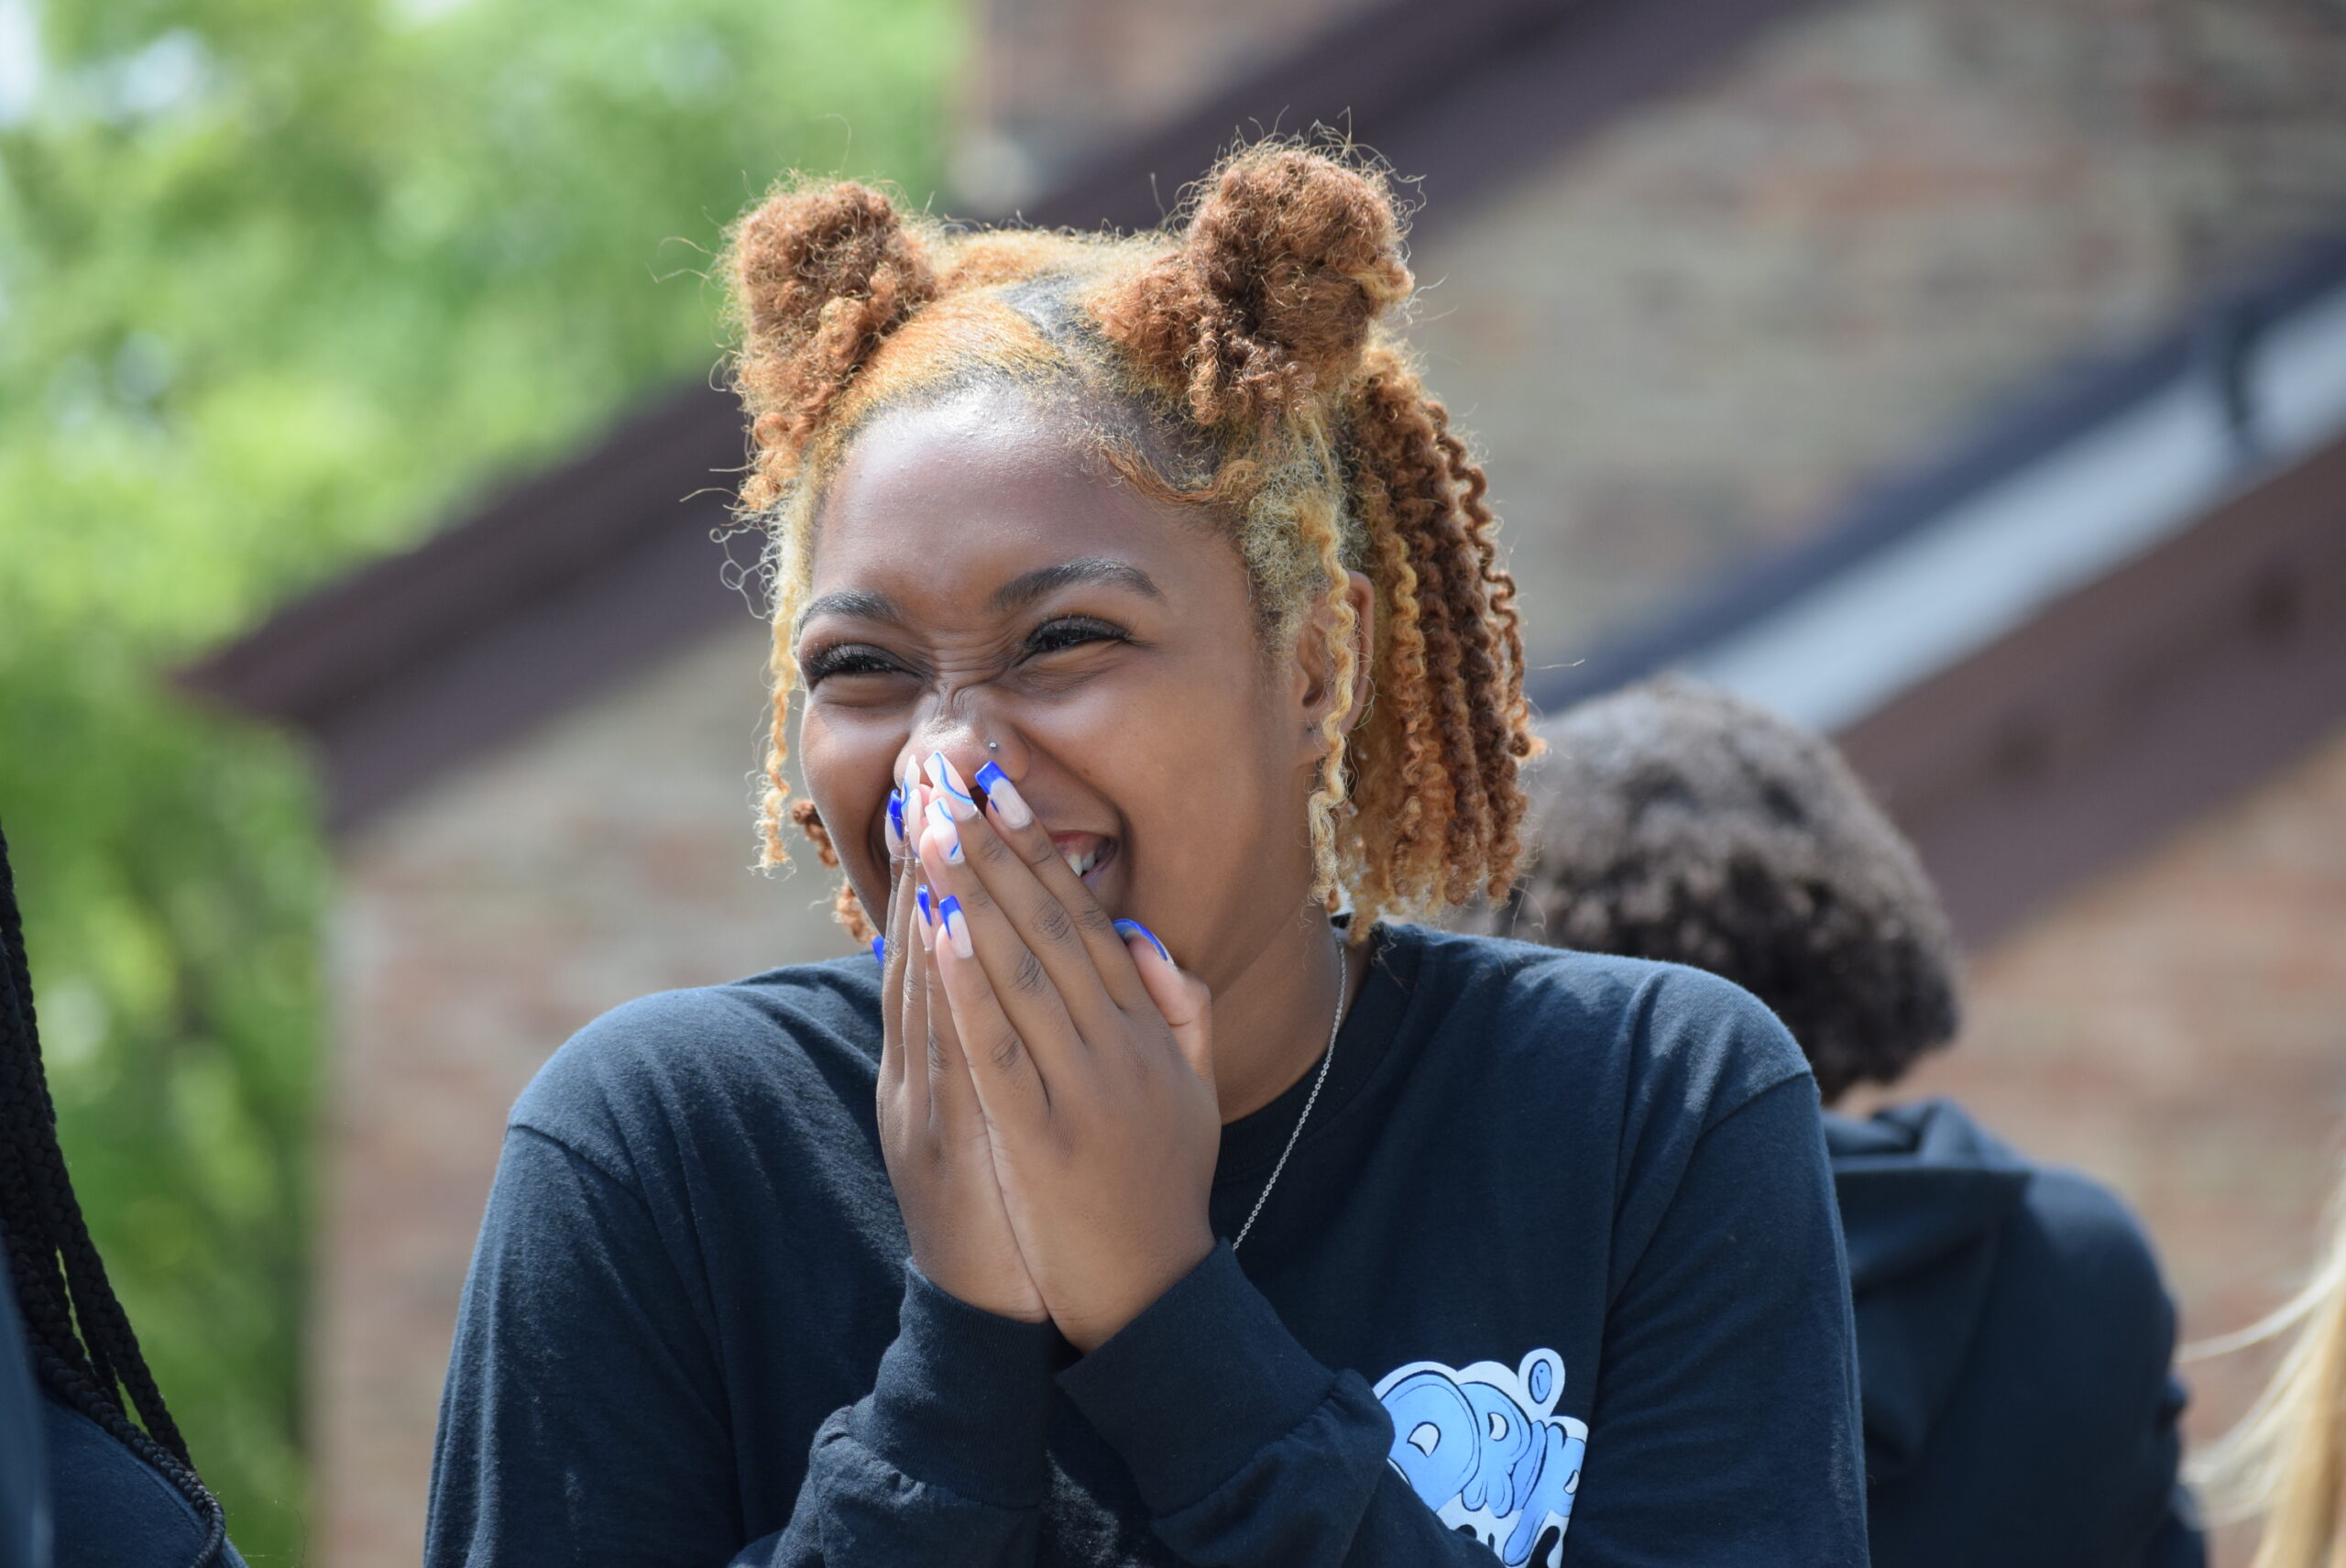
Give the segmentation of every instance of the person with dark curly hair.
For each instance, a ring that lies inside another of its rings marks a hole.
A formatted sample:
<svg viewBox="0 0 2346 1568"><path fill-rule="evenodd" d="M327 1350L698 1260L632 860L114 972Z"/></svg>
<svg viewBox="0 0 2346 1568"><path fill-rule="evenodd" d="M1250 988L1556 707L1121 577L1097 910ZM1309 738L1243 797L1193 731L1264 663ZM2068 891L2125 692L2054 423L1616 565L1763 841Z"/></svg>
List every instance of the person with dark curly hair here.
<svg viewBox="0 0 2346 1568"><path fill-rule="evenodd" d="M2078 1568L2100 1564L2185 1568L2204 1561L2189 1500L2176 1482L2183 1391L2170 1372L2176 1321L2147 1239L2113 1194L2077 1173L2029 1165L1946 1100L1825 1120L1852 1278L1859 1351L1872 1560L1877 1568ZM1769 1004L1806 1052L1828 1107L1857 1084L1890 1085L1957 1032L1958 951L1940 901L1917 856L1825 739L1716 687L1668 675L1579 705L1542 728L1548 750L1529 775L1531 861L1511 893L1466 924L1565 948L1685 964L1730 979Z"/></svg>
<svg viewBox="0 0 2346 1568"><path fill-rule="evenodd" d="M67 1168L40 1052L27 949L5 836L0 834L0 1235L24 1332L13 1348L24 1350L38 1393L38 1433L19 1431L0 1447L25 1464L38 1454L42 1495L32 1499L47 1550L30 1558L43 1568L245 1568L227 1535L221 1505L198 1475L184 1439L165 1404L88 1230Z"/></svg>
<svg viewBox="0 0 2346 1568"><path fill-rule="evenodd" d="M843 876L837 907L871 952L628 1004L556 1053L513 1112L459 1321L437 1449L429 1564L1381 1568L1681 1563L1854 1568L1865 1554L1850 1310L1814 1086L1793 1042L1743 992L1698 972L1442 933L1403 918L1510 884L1529 751L1519 637L1482 476L1395 334L1411 284L1387 181L1346 156L1272 145L1240 151L1204 185L1181 232L1133 237L948 228L851 183L784 188L739 224L728 258L754 454L741 503L772 539L773 717L762 817L768 860L795 823ZM804 772L805 798L786 798L785 740Z"/></svg>

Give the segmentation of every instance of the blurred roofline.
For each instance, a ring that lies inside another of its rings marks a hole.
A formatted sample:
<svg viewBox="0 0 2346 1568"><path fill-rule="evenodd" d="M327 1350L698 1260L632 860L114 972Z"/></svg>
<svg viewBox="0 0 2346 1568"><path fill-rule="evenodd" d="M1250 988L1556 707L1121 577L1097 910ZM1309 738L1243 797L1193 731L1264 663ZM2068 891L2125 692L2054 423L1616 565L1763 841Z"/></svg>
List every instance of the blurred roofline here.
<svg viewBox="0 0 2346 1568"><path fill-rule="evenodd" d="M324 752L328 825L345 831L434 775L744 609L715 544L745 449L738 411L729 397L701 383L653 397L579 456L505 488L413 549L359 566L296 598L244 636L172 673L179 686L214 704L306 731ZM1442 6L1393 0L1343 23L1249 79L1078 170L1022 210L1025 221L1050 226L1151 227L1163 218L1159 171L1194 177L1240 132L1321 122L1344 125L1440 194L1420 233L1463 215L1466 194L1606 124L1813 0L1686 0L1669 7L1622 0L1463 0Z"/></svg>
<svg viewBox="0 0 2346 1568"><path fill-rule="evenodd" d="M1821 0L1675 0L1668 5L1621 0L1387 0L1348 16L1163 124L1061 175L1047 192L1004 214L1043 226L1153 228L1175 214L1182 191L1240 138L1330 128L1349 135L1409 182L1429 203L1419 227L1431 232L1496 181L1599 129L1627 109L1679 86L1775 22L1817 5Z"/></svg>
<svg viewBox="0 0 2346 1568"><path fill-rule="evenodd" d="M1928 463L1896 476L1845 507L1838 520L1784 550L1731 565L1724 574L1530 684L1534 706L1551 711L1661 670L1689 665L1768 619L1791 612L1820 587L1931 528L1990 490L2166 393L2199 391L2231 448L2226 481L2232 488L2249 484L2324 440L2328 432L2273 431L2259 392L2258 359L2278 328L2301 313L2346 300L2346 227L2302 241L2279 265L2212 291L2151 338L2057 373ZM1858 711L1789 715L1831 730L1863 717Z"/></svg>

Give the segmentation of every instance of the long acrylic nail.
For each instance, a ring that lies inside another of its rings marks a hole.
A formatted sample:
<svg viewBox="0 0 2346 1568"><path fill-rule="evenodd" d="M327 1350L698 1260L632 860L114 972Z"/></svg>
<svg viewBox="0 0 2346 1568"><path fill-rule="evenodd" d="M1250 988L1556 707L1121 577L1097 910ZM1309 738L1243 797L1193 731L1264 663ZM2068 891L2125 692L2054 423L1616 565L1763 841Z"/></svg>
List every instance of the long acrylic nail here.
<svg viewBox="0 0 2346 1568"><path fill-rule="evenodd" d="M915 932L925 951L933 950L932 927L935 916L929 890L924 885L916 888L916 900L918 917L915 926Z"/></svg>
<svg viewBox="0 0 2346 1568"><path fill-rule="evenodd" d="M929 834L938 838L945 849L946 859L949 862L959 863L964 858L957 824L943 800L931 800L928 809Z"/></svg>
<svg viewBox="0 0 2346 1568"><path fill-rule="evenodd" d="M947 936L958 956L965 960L973 957L973 948L966 917L957 897L948 895L939 907L940 919Z"/></svg>
<svg viewBox="0 0 2346 1568"><path fill-rule="evenodd" d="M905 846L905 837L904 829L904 796L902 788L893 788L887 803L886 818L886 839L888 850L892 856L903 856Z"/></svg>
<svg viewBox="0 0 2346 1568"><path fill-rule="evenodd" d="M976 781L1005 825L1014 829L1022 829L1032 825L1034 815L1013 783L997 763L989 761L977 773Z"/></svg>
<svg viewBox="0 0 2346 1568"><path fill-rule="evenodd" d="M1178 966L1162 942L1153 932L1138 922L1131 919L1118 919L1113 922L1113 927L1121 937L1128 942L1135 937L1145 938L1166 962L1178 970Z"/></svg>
<svg viewBox="0 0 2346 1568"><path fill-rule="evenodd" d="M885 961L885 940L883 937L873 937L871 944L872 954L875 959L884 967Z"/></svg>
<svg viewBox="0 0 2346 1568"><path fill-rule="evenodd" d="M932 752L926 762L926 773L931 782L945 797L948 808L952 816L961 820L974 819L979 809L968 785L948 758L941 751Z"/></svg>

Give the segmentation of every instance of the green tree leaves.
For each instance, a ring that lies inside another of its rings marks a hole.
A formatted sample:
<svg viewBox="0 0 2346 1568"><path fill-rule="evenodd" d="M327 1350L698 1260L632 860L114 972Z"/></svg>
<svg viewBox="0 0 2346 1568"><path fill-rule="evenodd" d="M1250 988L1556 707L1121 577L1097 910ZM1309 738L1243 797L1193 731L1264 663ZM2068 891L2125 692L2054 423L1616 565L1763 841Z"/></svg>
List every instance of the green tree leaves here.
<svg viewBox="0 0 2346 1568"><path fill-rule="evenodd" d="M635 399L717 360L716 297L701 278L726 223L777 174L795 167L894 179L917 197L929 191L961 19L951 0L587 0L554 8L511 0L0 0L0 42L38 33L38 56L10 60L0 131L0 809L15 847L65 1146L96 1234L181 1424L256 1568L301 1554L307 1234L324 1004L316 951L329 878L305 762L284 740L185 707L162 673L356 560L406 544L502 474L554 459Z"/></svg>

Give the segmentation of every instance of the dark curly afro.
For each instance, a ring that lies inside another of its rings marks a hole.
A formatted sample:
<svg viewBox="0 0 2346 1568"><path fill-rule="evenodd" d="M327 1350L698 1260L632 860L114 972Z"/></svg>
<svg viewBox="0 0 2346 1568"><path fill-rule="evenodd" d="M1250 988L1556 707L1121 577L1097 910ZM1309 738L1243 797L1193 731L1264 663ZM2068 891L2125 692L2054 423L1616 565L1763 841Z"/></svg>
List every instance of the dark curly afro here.
<svg viewBox="0 0 2346 1568"><path fill-rule="evenodd" d="M1828 1104L1859 1081L1894 1082L1920 1055L1950 1040L1958 1025L1957 952L1942 905L1913 850L1827 740L1726 692L1679 677L1661 677L1573 707L1543 729L1549 752L1528 770L1535 855L1507 901L1476 917L1481 928L1562 947L1686 963L1731 979L1770 1004L1805 1050Z"/></svg>

